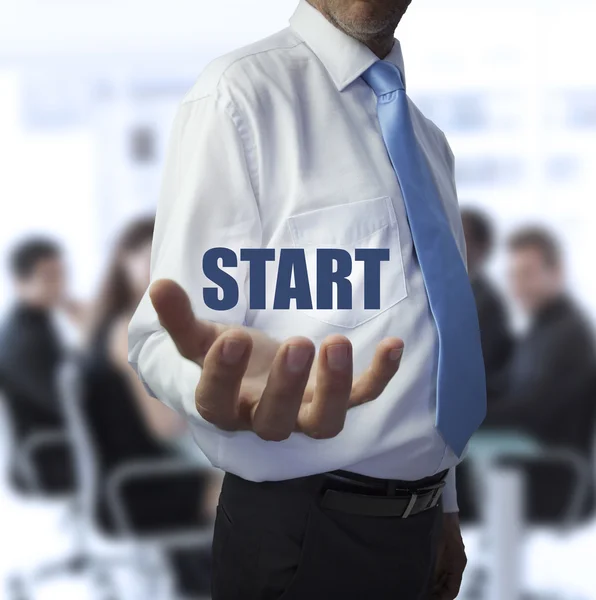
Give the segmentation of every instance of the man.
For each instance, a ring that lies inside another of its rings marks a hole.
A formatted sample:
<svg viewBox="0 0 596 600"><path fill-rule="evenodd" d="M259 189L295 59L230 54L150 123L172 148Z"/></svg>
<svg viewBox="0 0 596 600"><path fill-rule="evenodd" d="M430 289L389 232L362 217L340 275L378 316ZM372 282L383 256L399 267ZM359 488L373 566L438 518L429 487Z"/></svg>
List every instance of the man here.
<svg viewBox="0 0 596 600"><path fill-rule="evenodd" d="M63 352L60 336L53 318L55 310L65 305L65 268L61 249L54 241L44 238L33 238L23 242L13 250L10 260L10 268L14 281L17 299L15 304L9 311L0 329L0 385L11 405L11 412L14 418L17 438L23 440L26 436L41 431L61 429L63 425L60 409L56 379ZM60 490L69 485L70 474L63 447L49 450L41 458L41 474L48 489ZM14 471L13 476L17 485L26 485L20 472Z"/></svg>
<svg viewBox="0 0 596 600"><path fill-rule="evenodd" d="M461 213L467 253L467 266L477 306L489 399L496 393L503 379L503 372L507 365L512 349L512 340L504 304L498 293L485 274L485 267L493 248L494 236L490 219L481 210L466 208ZM478 507L476 506L474 490L471 486L470 477L467 461L458 467L457 492L460 518L463 523L475 522L478 518Z"/></svg>
<svg viewBox="0 0 596 600"><path fill-rule="evenodd" d="M485 427L493 429L510 429L531 436L547 446L572 448L589 458L591 450L596 412L596 366L592 328L566 292L562 255L557 242L550 233L540 228L525 228L515 233L509 240L509 276L511 293L530 321L528 330L518 342L505 378L502 394L491 398ZM537 521L552 519L554 515L563 511L569 501L570 481L563 485L553 477L552 469L532 468L530 483L530 515Z"/></svg>
<svg viewBox="0 0 596 600"><path fill-rule="evenodd" d="M150 393L186 415L205 454L225 473L214 538L213 600L456 598L466 560L458 522L454 469L485 412L485 384L476 309L464 262L465 247L453 178L453 157L442 132L422 116L406 95L401 47L392 36L410 1L301 0L287 30L211 63L182 103L175 121L154 237L151 287L129 325L129 359ZM226 289L232 276L238 285L224 300L205 271L212 249L225 247ZM328 275L324 250L338 260L335 271ZM246 262L260 247L268 250L264 261ZM330 310L328 302L330 281L338 295ZM279 260L277 285L272 276L272 261ZM226 303L226 311L212 309L214 302ZM304 290L306 272L313 295Z"/></svg>
<svg viewBox="0 0 596 600"><path fill-rule="evenodd" d="M493 233L490 221L480 210L466 209L461 212L467 252L467 264L473 290L477 305L489 397L509 360L512 348L512 338L503 301L485 274L485 266L493 248Z"/></svg>

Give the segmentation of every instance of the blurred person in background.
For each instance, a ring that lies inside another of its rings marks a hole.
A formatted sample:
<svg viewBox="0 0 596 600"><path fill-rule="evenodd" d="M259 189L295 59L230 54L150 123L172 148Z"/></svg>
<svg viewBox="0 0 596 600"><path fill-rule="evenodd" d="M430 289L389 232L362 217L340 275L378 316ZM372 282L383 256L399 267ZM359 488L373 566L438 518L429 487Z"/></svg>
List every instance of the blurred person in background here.
<svg viewBox="0 0 596 600"><path fill-rule="evenodd" d="M468 272L477 306L483 354L486 372L486 381L489 398L498 387L504 369L509 361L513 345L512 335L504 301L486 273L486 266L494 247L494 232L490 217L480 210L466 207L461 212L463 228L466 244ZM472 481L467 458L458 467L456 484L460 516L463 523L476 522L479 516L475 499L475 490L471 487Z"/></svg>
<svg viewBox="0 0 596 600"><path fill-rule="evenodd" d="M509 361L513 345L512 335L509 324L505 303L485 272L487 262L493 250L494 233L492 225L487 215L478 210L468 208L462 211L462 218L467 250L467 258L468 270L478 310L484 360L486 371L487 387L490 393L499 379L499 375Z"/></svg>
<svg viewBox="0 0 596 600"><path fill-rule="evenodd" d="M588 458L593 438L596 410L595 359L593 329L567 291L562 254L559 244L551 233L538 227L520 229L509 239L509 286L513 298L529 320L529 328L518 340L510 363L503 377L502 393L492 398L483 428L515 431L529 436L548 446L571 448ZM550 470L533 468L529 484L531 516L536 520L547 519L563 510L568 499L568 485L555 481Z"/></svg>
<svg viewBox="0 0 596 600"><path fill-rule="evenodd" d="M178 457L174 442L187 433L185 423L175 412L148 395L127 360L127 324L149 283L151 246L155 219L148 217L133 221L124 230L117 241L98 300L89 333L89 356L94 374L87 385L88 391L97 401L87 402L93 409L92 417L102 473L107 473L124 464L137 461L156 461ZM202 476L187 477L183 475L153 482L148 481L127 490L125 501L128 510L139 528L154 531L187 524L190 528L213 519L221 478L213 471L213 476L207 479ZM169 556L180 593L203 593L209 590L210 552L172 551ZM112 524L103 498L99 498L100 515L109 530Z"/></svg>
<svg viewBox="0 0 596 600"><path fill-rule="evenodd" d="M61 312L67 314L75 325L80 325L84 312L81 306L67 298L67 271L61 246L53 240L43 237L35 237L24 241L14 248L10 257L10 269L16 294L15 304L8 312L0 328L0 384L10 405L10 412L13 419L17 444L24 441L25 437L41 431L62 430L63 423L56 378L67 345L57 321L57 314ZM45 451L37 457L44 488L50 491L63 491L71 485L70 465L66 448L56 448ZM21 489L27 488L15 462L12 475L14 483Z"/></svg>
<svg viewBox="0 0 596 600"><path fill-rule="evenodd" d="M186 429L184 420L172 410L147 394L142 384L128 364L128 344L127 333L128 323L148 285L150 269L151 244L155 219L148 217L133 222L125 229L117 243L115 250L101 289L92 320L91 346L105 354L112 365L122 373L149 432L157 439L167 441L174 439L181 435Z"/></svg>

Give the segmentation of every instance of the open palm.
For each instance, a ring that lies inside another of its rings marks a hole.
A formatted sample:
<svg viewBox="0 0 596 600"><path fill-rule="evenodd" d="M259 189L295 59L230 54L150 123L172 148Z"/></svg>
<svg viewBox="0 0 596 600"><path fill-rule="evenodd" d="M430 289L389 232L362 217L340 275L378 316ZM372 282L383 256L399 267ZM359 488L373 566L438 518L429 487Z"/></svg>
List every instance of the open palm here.
<svg viewBox="0 0 596 600"><path fill-rule="evenodd" d="M195 318L187 293L172 280L158 280L151 286L150 296L162 325L172 338L181 355L201 366L203 370L195 394L197 411L208 421L225 430L251 430L265 440L278 441L285 439L295 430L317 439L336 437L343 428L347 411L351 408L377 398L397 371L403 351L403 342L397 338L387 338L378 345L371 365L357 380L353 381L352 345L348 339L340 335L332 335L323 340L316 358L313 341L303 337L293 337L281 343L256 329L214 323Z"/></svg>

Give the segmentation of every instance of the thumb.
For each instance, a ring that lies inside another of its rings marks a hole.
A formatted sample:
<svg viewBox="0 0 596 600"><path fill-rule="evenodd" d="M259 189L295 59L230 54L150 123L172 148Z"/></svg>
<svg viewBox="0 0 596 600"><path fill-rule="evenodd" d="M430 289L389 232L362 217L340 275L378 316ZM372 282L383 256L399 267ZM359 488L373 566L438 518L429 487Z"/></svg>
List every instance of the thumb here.
<svg viewBox="0 0 596 600"><path fill-rule="evenodd" d="M197 319L194 315L189 296L181 286L172 280L166 279L161 279L156 281L150 286L149 293L150 298L158 316L160 323L168 333L182 356L202 366L207 353L223 329L212 323Z"/></svg>

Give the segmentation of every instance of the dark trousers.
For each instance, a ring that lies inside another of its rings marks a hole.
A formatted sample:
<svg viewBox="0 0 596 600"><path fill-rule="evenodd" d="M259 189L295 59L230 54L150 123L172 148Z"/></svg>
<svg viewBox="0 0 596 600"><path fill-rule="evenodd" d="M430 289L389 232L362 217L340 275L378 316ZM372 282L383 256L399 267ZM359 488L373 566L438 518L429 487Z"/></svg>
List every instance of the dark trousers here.
<svg viewBox="0 0 596 600"><path fill-rule="evenodd" d="M428 600L430 595L442 518L442 504L408 518L360 516L323 508L320 503L321 493L326 484L326 476L322 475L280 482L253 483L227 473L224 481L215 528L213 548L212 600Z"/></svg>

